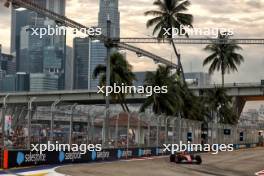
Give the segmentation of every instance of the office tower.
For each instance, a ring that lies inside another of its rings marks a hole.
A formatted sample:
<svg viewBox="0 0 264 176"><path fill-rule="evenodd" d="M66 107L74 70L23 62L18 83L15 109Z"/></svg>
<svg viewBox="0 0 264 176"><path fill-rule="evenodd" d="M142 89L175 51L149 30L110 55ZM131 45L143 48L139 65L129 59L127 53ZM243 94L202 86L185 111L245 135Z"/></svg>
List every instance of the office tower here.
<svg viewBox="0 0 264 176"><path fill-rule="evenodd" d="M95 68L99 65L105 65L107 52L105 45L101 42L96 40L91 41L87 38L75 38L74 41L74 89L81 89L98 90L97 86L99 85L99 78L95 79L93 77L93 73ZM106 36L107 30L107 23L108 15L111 22L111 37L120 37L120 14L118 10L118 0L100 0L100 8L98 18L98 27L102 28L102 34Z"/></svg>
<svg viewBox="0 0 264 176"><path fill-rule="evenodd" d="M17 73L16 74L16 91L29 91L30 89L30 79L29 74L28 74L24 72L19 72Z"/></svg>
<svg viewBox="0 0 264 176"><path fill-rule="evenodd" d="M90 76L89 82L90 80L89 87L90 85L90 90L98 90L97 86L99 85L99 77L97 78L93 78L93 73L95 69L98 65L105 65L106 61L106 58L107 52L105 47L104 44L98 41L92 41L91 44L91 49L90 47L91 52L90 57L91 58L90 61L89 65L90 67L89 71L90 75L89 78Z"/></svg>
<svg viewBox="0 0 264 176"><path fill-rule="evenodd" d="M15 92L16 90L16 75L7 75L1 80L0 81L0 88L1 92Z"/></svg>
<svg viewBox="0 0 264 176"><path fill-rule="evenodd" d="M31 35L30 29L35 26L25 26L21 28L20 39L20 46L19 65L19 72L34 73L42 73L43 71L43 49L46 45L46 37L40 39L39 36L33 35Z"/></svg>
<svg viewBox="0 0 264 176"><path fill-rule="evenodd" d="M64 83L66 46L66 41L65 36L54 35L50 36L46 35L42 38L36 35L32 35L32 31L31 28L48 28L48 26L53 28L57 27L55 21L51 20L46 17L29 10L19 11L13 8L12 10L11 43L11 52L17 56L17 72L38 73L42 73L47 72L47 68L44 68L44 60L51 62L47 57L56 54L56 59L52 60L55 63L48 63L51 64L58 65L58 61L59 59L61 63L60 64L59 72L53 72L53 68L49 69L51 74L55 74L59 76L59 89L64 89ZM52 11L61 15L65 15L65 0L34 0L33 2L40 6L44 7ZM46 53L50 51L52 53ZM53 48L52 50L48 48Z"/></svg>
<svg viewBox="0 0 264 176"><path fill-rule="evenodd" d="M2 74L2 75L15 74L16 70L16 68L15 57L14 57L11 55L2 53L2 51L0 51L0 70Z"/></svg>
<svg viewBox="0 0 264 176"><path fill-rule="evenodd" d="M107 20L109 16L109 18L111 22L111 37L115 38L119 38L120 36L120 15L118 7L118 0L100 0L100 7L98 18L98 26L103 29L102 30L103 35L106 35L107 33Z"/></svg>
<svg viewBox="0 0 264 176"><path fill-rule="evenodd" d="M90 57L90 39L88 38L74 38L73 48L74 50L74 89L89 89L89 81L88 81L90 77L89 75L89 71L90 65L89 67Z"/></svg>
<svg viewBox="0 0 264 176"><path fill-rule="evenodd" d="M73 77L74 65L73 48L68 46L66 48L66 54L65 71L65 89L68 90L72 90L73 88L73 84L74 86L73 81L74 80Z"/></svg>
<svg viewBox="0 0 264 176"><path fill-rule="evenodd" d="M98 41L92 41L88 38L75 38L74 41L74 89L79 89L98 90L97 86L99 85L99 78L93 78L93 73L96 67L101 64L101 65L105 65L106 53L106 49L104 46L104 44Z"/></svg>
<svg viewBox="0 0 264 176"><path fill-rule="evenodd" d="M31 74L30 75L30 91L35 92L52 91L58 90L59 85L58 83L58 79L59 79L58 75L56 75L48 73L33 73Z"/></svg>
<svg viewBox="0 0 264 176"><path fill-rule="evenodd" d="M98 27L102 28L102 33L103 35L107 35L107 22L108 18L110 19L111 23L111 27L110 29L111 33L111 37L116 38L120 37L120 14L118 8L118 0L100 0L100 4L98 18ZM97 86L99 85L99 78L95 79L93 77L93 72L96 67L100 64L101 65L105 65L107 52L105 45L99 41L95 40L96 41L90 41L89 50L90 52L88 53L89 57L86 62L88 62L88 74L86 71L88 78L89 78L87 82L88 88L90 90L98 90Z"/></svg>
<svg viewBox="0 0 264 176"><path fill-rule="evenodd" d="M20 36L22 27L30 25L35 25L33 26L39 25L43 25L43 24L45 17L42 16L30 10L21 10L17 9L14 7L12 7L11 22L11 53L16 56L17 66L17 71L19 71L20 67L19 63L20 63L20 39L21 41ZM42 7L46 7L46 0L34 0L33 2Z"/></svg>

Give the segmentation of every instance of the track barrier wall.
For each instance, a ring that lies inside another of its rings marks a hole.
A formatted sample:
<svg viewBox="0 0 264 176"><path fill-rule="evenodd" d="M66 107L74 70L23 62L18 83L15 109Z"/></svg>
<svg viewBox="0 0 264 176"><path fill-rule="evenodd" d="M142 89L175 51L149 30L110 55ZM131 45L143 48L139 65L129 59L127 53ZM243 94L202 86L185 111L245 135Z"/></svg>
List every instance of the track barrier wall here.
<svg viewBox="0 0 264 176"><path fill-rule="evenodd" d="M81 106L79 107L65 106L54 109L45 107L32 108L34 110L29 110L25 107L7 108L4 113L5 121L5 134L1 141L5 144L2 154L2 167L6 168L30 166L48 164L84 163L105 160L111 160L135 158L143 156L151 156L164 155L161 148L165 144L177 144L181 141L186 144L189 141L194 144L200 144L204 143L211 144L234 144L235 149L251 147L255 146L258 142L258 130L257 126L247 125L229 125L212 122L207 123L206 130L202 129L203 123L199 121L184 119L177 117L161 115L156 115L149 113L140 113L134 112L130 113L120 112L120 110L111 110L109 120L106 124L104 107L100 108L96 107L85 108ZM61 144L102 144L103 148L103 152L99 153L89 152L81 157L78 153L60 152L44 152L42 156L30 151L30 144L47 144L48 141L57 141Z"/></svg>

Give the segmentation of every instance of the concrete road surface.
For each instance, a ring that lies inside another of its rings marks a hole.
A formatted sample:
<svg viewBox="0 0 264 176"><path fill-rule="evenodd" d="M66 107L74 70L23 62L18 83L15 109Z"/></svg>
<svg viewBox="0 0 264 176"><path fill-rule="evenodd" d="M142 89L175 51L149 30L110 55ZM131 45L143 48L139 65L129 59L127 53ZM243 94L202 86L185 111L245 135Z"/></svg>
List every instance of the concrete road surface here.
<svg viewBox="0 0 264 176"><path fill-rule="evenodd" d="M264 148L255 148L253 149L248 149L231 152L223 152L216 155L210 154L211 153L202 154L203 161L202 165L178 164L172 163L169 162L168 157L164 157L154 158L143 160L138 160L118 161L106 163L82 164L71 165L69 166L64 166L56 169L57 172L73 176L253 176L257 172L264 170Z"/></svg>

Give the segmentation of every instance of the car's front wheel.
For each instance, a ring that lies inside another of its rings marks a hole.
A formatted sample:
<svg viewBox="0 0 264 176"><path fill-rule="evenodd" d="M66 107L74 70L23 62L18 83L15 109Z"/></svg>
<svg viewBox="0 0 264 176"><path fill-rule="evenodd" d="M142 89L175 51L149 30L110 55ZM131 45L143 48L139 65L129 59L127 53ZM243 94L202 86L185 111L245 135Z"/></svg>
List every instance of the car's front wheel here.
<svg viewBox="0 0 264 176"><path fill-rule="evenodd" d="M201 164L202 162L201 156L197 155L196 157L195 155L195 159L197 162L197 164Z"/></svg>

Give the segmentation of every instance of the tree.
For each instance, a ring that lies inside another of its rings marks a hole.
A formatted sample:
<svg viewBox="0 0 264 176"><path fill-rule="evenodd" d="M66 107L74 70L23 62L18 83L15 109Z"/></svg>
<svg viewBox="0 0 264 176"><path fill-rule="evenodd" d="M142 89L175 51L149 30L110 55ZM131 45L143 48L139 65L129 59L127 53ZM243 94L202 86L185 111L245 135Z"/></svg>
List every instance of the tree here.
<svg viewBox="0 0 264 176"><path fill-rule="evenodd" d="M206 92L206 104L208 105L209 109L211 112L211 120L210 118L211 122L216 115L217 118L217 122L224 123L232 124L237 123L238 117L234 111L234 109L232 105L232 98L227 95L226 90L222 87L216 87L213 89L211 89Z"/></svg>
<svg viewBox="0 0 264 176"><path fill-rule="evenodd" d="M175 27L178 31L182 30L186 35L188 38L188 35L183 27L192 27L193 17L191 14L183 13L188 10L188 6L191 4L189 0L155 0L153 4L154 5L158 7L158 10L152 10L145 12L145 15L151 15L155 17L147 21L147 28L152 27L154 27L153 31L153 35L157 34L158 39L168 39L172 45L175 53L178 60L178 74L182 73L183 82L184 81L185 81L183 69L180 58L180 54L178 53L175 45L173 41L173 37L172 32Z"/></svg>
<svg viewBox="0 0 264 176"><path fill-rule="evenodd" d="M156 71L157 72L147 72L145 80L145 86L150 86L154 88L155 86L159 86L161 89L163 86L167 86L167 93L157 93L153 92L153 94L147 98L147 99L143 104L140 109L141 112L144 112L147 107L152 106L152 109L155 114L175 115L176 111L179 110L182 105L181 96L180 98L180 93L179 93L181 90L179 86L176 74L171 74L170 68L169 66L165 66L159 65L159 66Z"/></svg>
<svg viewBox="0 0 264 176"><path fill-rule="evenodd" d="M207 45L203 50L207 51L211 53L205 60L204 59L203 66L210 64L209 71L210 74L217 70L217 71L221 71L222 79L222 86L224 86L224 77L226 73L229 73L234 71L238 71L237 66L241 64L244 60L243 56L235 52L238 50L242 50L242 48L234 42L228 41L229 37L226 33L222 34L219 32L218 36L218 40L224 41L227 43L220 43L216 41L213 41L212 44Z"/></svg>
<svg viewBox="0 0 264 176"><path fill-rule="evenodd" d="M132 71L132 67L127 61L121 53L116 52L111 55L110 60L110 85L113 87L115 83L118 86L129 86L133 85L133 81L136 80L134 73ZM95 69L93 73L93 77L95 78L99 77L99 82L100 86L105 86L106 84L106 66L104 65L98 65ZM112 99L119 102L125 112L129 112L129 109L126 103L125 99L126 95L121 91L121 92L117 94L113 93L111 95Z"/></svg>
<svg viewBox="0 0 264 176"><path fill-rule="evenodd" d="M202 121L204 120L205 116L207 116L207 112L205 107L204 100L202 97L198 97L193 94L184 83L181 86L181 95L180 95L184 105L180 110L181 117L186 119Z"/></svg>

